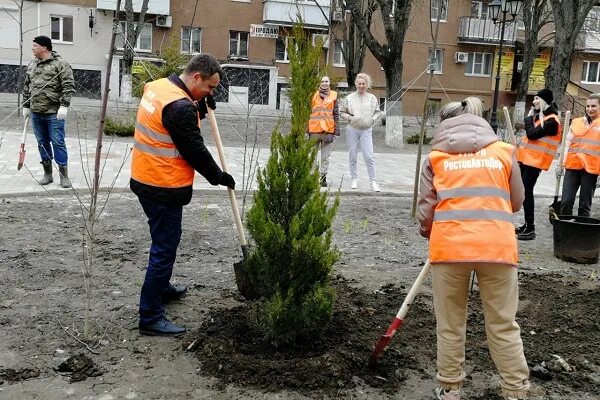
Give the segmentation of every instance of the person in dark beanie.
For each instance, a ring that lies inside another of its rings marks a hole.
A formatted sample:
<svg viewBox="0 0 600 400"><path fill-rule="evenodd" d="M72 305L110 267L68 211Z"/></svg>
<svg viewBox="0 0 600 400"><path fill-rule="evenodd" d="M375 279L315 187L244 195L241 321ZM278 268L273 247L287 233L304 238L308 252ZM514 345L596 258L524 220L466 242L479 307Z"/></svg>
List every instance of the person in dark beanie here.
<svg viewBox="0 0 600 400"><path fill-rule="evenodd" d="M548 170L560 146L562 135L562 129L553 100L553 92L548 89L541 89L534 97L533 106L524 121L526 135L518 146L517 157L525 190L525 199L523 204L525 223L514 230L519 240L532 240L536 238L534 211L535 205L533 191L541 170Z"/></svg>
<svg viewBox="0 0 600 400"><path fill-rule="evenodd" d="M64 188L71 188L71 183L68 177L68 156L65 141L65 121L72 96L75 91L73 72L71 66L52 50L52 40L46 36L38 36L33 39L33 52L34 58L27 67L23 92L23 117L31 116L32 127L38 143L38 147L45 176L38 182L43 186L53 182L52 160L55 160L59 170L60 186Z"/></svg>

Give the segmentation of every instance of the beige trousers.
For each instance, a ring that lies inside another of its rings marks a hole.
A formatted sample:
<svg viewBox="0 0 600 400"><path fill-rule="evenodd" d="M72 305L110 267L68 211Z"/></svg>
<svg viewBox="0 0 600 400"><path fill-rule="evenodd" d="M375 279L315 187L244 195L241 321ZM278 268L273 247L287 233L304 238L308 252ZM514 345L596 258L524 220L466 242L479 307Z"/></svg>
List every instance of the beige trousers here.
<svg viewBox="0 0 600 400"><path fill-rule="evenodd" d="M465 376L464 368L468 293L471 270L476 272L483 308L488 346L492 358L501 377L501 388L504 396L525 399L529 386L529 372L523 349L519 326L515 320L518 304L517 269L509 265L482 263L470 263L468 264L434 264L432 268L434 305L437 323L437 379L444 389L461 389Z"/></svg>
<svg viewBox="0 0 600 400"><path fill-rule="evenodd" d="M333 142L329 143L325 142L326 133L321 134L310 134L310 138L317 138L317 141L315 145L317 152L320 150L320 160L315 159L315 164L318 164L321 178L322 177L327 175L329 164L329 159L331 154Z"/></svg>

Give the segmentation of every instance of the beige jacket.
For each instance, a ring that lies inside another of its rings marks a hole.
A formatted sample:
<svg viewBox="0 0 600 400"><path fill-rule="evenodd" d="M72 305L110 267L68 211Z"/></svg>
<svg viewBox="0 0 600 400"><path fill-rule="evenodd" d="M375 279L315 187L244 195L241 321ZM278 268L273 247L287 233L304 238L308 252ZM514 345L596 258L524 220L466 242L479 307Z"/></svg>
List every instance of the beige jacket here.
<svg viewBox="0 0 600 400"><path fill-rule="evenodd" d="M377 98L372 93L365 93L359 96L358 92L353 92L344 100L340 109L341 116L343 120L348 122L353 128L360 130L366 130L372 127L381 115Z"/></svg>
<svg viewBox="0 0 600 400"><path fill-rule="evenodd" d="M476 152L499 140L486 120L470 114L464 114L441 122L432 142L432 149L451 154ZM430 237L434 213L438 201L436 190L433 184L434 177L428 156L423 163L421 171L419 200L417 217L420 223L420 234L425 237ZM524 200L524 189L518 164L516 160L516 151L514 152L509 184L510 188L510 198L513 212L519 211Z"/></svg>

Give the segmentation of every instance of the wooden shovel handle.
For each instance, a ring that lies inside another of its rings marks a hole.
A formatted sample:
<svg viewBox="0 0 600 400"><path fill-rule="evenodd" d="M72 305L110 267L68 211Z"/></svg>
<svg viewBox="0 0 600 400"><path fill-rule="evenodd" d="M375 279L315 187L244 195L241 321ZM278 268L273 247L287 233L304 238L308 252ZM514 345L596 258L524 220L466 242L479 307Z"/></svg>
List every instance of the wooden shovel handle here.
<svg viewBox="0 0 600 400"><path fill-rule="evenodd" d="M423 282L427 276L430 270L431 266L429 259L428 259L414 282L399 310L396 316L397 319L402 320L404 319L407 313L417 294L418 294Z"/></svg>
<svg viewBox="0 0 600 400"><path fill-rule="evenodd" d="M503 107L503 110L505 118L506 128L509 134L511 144L516 147L516 137L514 133L514 129L511 120L509 111L507 107Z"/></svg>
<svg viewBox="0 0 600 400"><path fill-rule="evenodd" d="M564 169L563 162L564 164L566 145L566 138L568 135L570 127L571 112L567 111L565 114L565 121L563 127L564 127L561 142L560 149L560 153L558 161L556 168L557 171L561 171ZM557 176L554 195L557 199L559 191L562 177L562 174Z"/></svg>
<svg viewBox="0 0 600 400"><path fill-rule="evenodd" d="M207 113L212 135L216 146L223 171L229 173L228 166L225 157L217 123L213 110L207 105ZM228 187L228 192L231 205L241 245L244 249L247 245L247 243L241 219L234 190Z"/></svg>

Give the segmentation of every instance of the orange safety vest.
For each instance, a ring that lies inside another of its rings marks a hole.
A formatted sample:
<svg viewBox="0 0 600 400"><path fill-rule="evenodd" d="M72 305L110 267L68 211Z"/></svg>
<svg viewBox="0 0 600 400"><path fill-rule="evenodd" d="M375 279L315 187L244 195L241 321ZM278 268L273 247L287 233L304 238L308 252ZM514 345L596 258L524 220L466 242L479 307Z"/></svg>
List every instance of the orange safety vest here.
<svg viewBox="0 0 600 400"><path fill-rule="evenodd" d="M600 118L595 120L589 125L585 122L585 117L573 120L571 127L571 131L573 135L568 151L566 154L564 165L566 169L584 169L591 174L600 174Z"/></svg>
<svg viewBox="0 0 600 400"><path fill-rule="evenodd" d="M562 128L560 124L560 121L555 114L550 114L552 115L545 116L543 120L555 119L558 125L558 133L553 136L546 136L536 140L529 140L525 135L522 139L517 151L517 160L523 164L541 169L547 171L549 168L557 152L561 142L562 134ZM542 123L539 119L533 123L536 128Z"/></svg>
<svg viewBox="0 0 600 400"><path fill-rule="evenodd" d="M512 169L513 156L515 149L512 145L497 141L475 153L450 154L434 150L428 155L433 172L433 183L439 202L435 208L429 244L430 259L433 264L438 263L484 262L517 265L518 256L516 239L514 230L509 181Z"/></svg>
<svg viewBox="0 0 600 400"><path fill-rule="evenodd" d="M145 85L137 116L132 154L131 177L137 181L152 186L163 188L178 188L192 186L194 178L194 170L180 154L172 140L171 136L162 123L162 114L164 107L173 102L185 98L192 100L185 91L178 87L166 78L162 78Z"/></svg>
<svg viewBox="0 0 600 400"><path fill-rule="evenodd" d="M322 99L317 91L312 99L312 112L309 121L309 126L308 131L312 134L331 133L335 133L335 123L333 115L334 106L337 99L337 92L330 90L329 94L326 98Z"/></svg>

